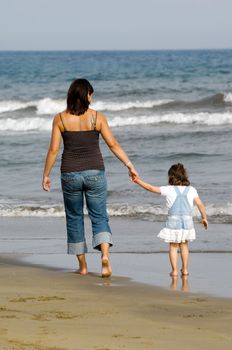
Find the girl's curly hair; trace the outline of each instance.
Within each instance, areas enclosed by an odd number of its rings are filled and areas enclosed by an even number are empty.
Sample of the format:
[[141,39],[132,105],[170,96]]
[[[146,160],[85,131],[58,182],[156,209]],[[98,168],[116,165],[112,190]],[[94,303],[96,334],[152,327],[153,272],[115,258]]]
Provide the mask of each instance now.
[[189,186],[190,184],[190,180],[189,182],[187,172],[186,170],[183,165],[184,164],[178,163],[171,166],[168,172],[169,182],[170,185],[183,186]]

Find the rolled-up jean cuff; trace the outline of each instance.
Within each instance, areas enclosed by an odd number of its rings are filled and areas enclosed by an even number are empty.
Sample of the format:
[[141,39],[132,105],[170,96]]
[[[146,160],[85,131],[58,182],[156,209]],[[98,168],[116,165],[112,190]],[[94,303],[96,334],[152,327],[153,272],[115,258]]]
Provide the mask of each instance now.
[[105,243],[109,243],[110,246],[114,245],[113,244],[112,238],[112,234],[109,232],[101,232],[99,233],[98,233],[93,236],[92,245],[94,249],[100,250],[100,244]]
[[75,255],[81,255],[87,253],[87,247],[86,242],[74,243],[72,243],[68,242],[67,251],[68,254]]

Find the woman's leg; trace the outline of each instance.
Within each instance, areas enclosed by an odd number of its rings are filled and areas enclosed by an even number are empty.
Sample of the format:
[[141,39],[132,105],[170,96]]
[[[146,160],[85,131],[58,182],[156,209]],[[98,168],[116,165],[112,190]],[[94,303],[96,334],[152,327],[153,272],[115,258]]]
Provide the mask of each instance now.
[[187,242],[182,242],[180,245],[180,250],[182,262],[182,270],[181,268],[182,275],[186,276],[190,273],[188,273],[188,269],[189,255],[188,242],[186,241]]
[[112,244],[112,236],[110,228],[108,222],[108,216],[106,208],[107,186],[104,171],[96,171],[92,170],[86,172],[85,181],[85,194],[87,207],[90,219],[91,219],[93,235],[93,248],[101,251],[102,255],[102,277],[109,277],[112,273],[109,257],[109,249]]
[[76,173],[66,173],[61,175],[62,182],[62,186],[64,202],[66,217],[67,235],[68,247],[68,254],[76,255],[79,263],[79,268],[78,272],[83,275],[87,274],[87,266],[85,258],[85,253],[87,252],[87,248],[85,239],[84,228],[83,200],[83,180],[80,174]]
[[170,276],[174,276],[173,277],[178,275],[178,252],[179,244],[177,243],[170,243],[169,246],[169,256],[172,269]]

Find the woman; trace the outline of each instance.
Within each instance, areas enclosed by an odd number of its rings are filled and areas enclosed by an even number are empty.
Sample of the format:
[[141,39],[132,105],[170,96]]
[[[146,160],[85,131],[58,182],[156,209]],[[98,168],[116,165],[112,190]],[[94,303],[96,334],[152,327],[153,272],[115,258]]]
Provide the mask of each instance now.
[[73,81],[68,91],[67,98],[67,107],[65,111],[58,114],[54,117],[51,141],[45,164],[42,183],[44,191],[50,191],[51,183],[49,175],[54,164],[60,147],[61,137],[63,138],[64,148],[61,165],[61,179],[66,218],[68,245],[68,254],[76,254],[79,264],[79,273],[84,276],[88,273],[85,255],[87,248],[85,238],[84,227],[83,203],[85,198],[89,216],[92,224],[93,240],[93,248],[101,251],[102,267],[102,277],[109,277],[112,272],[109,257],[109,247],[112,246],[112,236],[107,214],[106,207],[107,186],[104,169],[104,164],[99,145],[99,134],[101,134],[109,148],[118,159],[128,168],[130,177],[134,177],[138,175],[133,165],[130,161],[127,155],[114,137],[109,127],[105,116],[101,113],[89,108],[90,103],[92,99],[94,90],[90,83],[85,79],[78,79]]

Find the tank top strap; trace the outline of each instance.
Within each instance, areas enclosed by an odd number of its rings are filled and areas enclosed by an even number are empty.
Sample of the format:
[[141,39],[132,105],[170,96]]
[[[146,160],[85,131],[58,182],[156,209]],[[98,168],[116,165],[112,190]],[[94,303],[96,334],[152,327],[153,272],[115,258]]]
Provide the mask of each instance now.
[[97,112],[96,110],[96,115],[94,116],[93,114],[91,120],[92,129],[95,130],[96,130],[97,118]]
[[66,130],[62,117],[61,113],[59,114],[60,118],[60,119],[62,123],[64,130],[65,132]]

